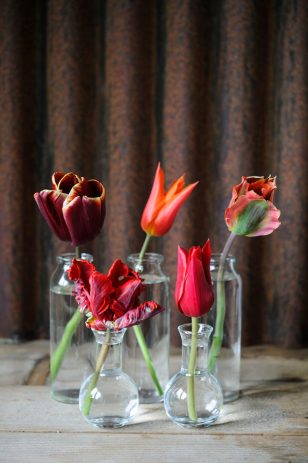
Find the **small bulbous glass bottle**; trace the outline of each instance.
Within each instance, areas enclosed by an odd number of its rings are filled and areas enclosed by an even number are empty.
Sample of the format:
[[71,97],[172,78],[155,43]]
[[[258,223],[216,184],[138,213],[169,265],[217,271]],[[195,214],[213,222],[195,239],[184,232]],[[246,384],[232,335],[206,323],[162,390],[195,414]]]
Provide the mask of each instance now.
[[194,372],[193,388],[195,405],[196,419],[191,419],[188,410],[188,384],[190,380],[189,365],[192,337],[192,324],[185,324],[178,327],[182,342],[182,363],[181,370],[171,378],[165,389],[164,400],[165,409],[168,416],[175,423],[183,427],[196,427],[209,426],[219,418],[223,401],[222,393],[220,385],[216,378],[208,372],[207,365],[207,359],[209,338],[212,331],[212,327],[205,324],[198,324],[196,362]]
[[[114,428],[123,426],[129,423],[135,415],[139,404],[138,395],[138,389],[135,383],[127,374],[122,371],[122,343],[126,328],[118,331],[100,331],[92,330],[96,338],[97,344],[97,363],[102,351],[102,346],[107,346],[107,355],[97,377],[95,372],[86,379],[80,387],[79,402],[79,408],[86,421],[93,425],[103,428],[108,427]],[[90,404],[86,405],[87,397],[90,393]]]

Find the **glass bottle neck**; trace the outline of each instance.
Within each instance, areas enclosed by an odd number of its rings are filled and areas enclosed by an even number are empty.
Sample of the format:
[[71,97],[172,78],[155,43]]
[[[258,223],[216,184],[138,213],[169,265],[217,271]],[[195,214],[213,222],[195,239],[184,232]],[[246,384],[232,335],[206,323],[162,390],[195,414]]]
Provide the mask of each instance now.
[[[208,346],[198,344],[197,351],[195,371],[196,374],[207,371],[208,367]],[[182,360],[181,373],[185,374],[186,373],[188,372],[191,349],[191,342],[190,345],[182,345]]]
[[107,353],[101,368],[101,373],[108,371],[118,371],[122,369],[122,343],[123,339],[126,329],[124,329],[117,331],[112,330],[108,331],[102,331],[92,330],[96,338],[97,342],[97,353],[96,358],[98,359],[103,351],[102,349],[107,348]]
[[[101,369],[101,373],[108,371],[114,370],[118,371],[122,370],[122,342],[118,344],[109,345],[109,347],[106,359]],[[101,348],[101,344],[98,345],[99,351]]]
[[[195,373],[198,374],[198,373],[207,371],[208,367],[208,351],[209,337],[212,331],[212,327],[208,325],[199,323],[198,328],[196,340],[197,349],[196,354]],[[187,373],[189,369],[190,358],[191,354],[192,337],[191,324],[184,324],[179,327],[179,331],[181,336],[182,342],[182,360],[181,373]]]

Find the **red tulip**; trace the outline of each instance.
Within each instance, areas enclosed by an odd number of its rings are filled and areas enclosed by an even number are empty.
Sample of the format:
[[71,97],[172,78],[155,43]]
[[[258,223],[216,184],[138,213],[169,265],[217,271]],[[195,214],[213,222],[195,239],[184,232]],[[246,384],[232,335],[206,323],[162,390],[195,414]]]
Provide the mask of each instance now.
[[135,325],[146,319],[155,315],[164,309],[156,303],[152,301],[145,302],[140,305],[139,296],[144,289],[142,284],[142,280],[139,275],[118,259],[113,264],[106,275],[98,272],[93,265],[83,260],[79,260],[73,259],[73,263],[68,272],[69,278],[76,281],[76,299],[82,310],[88,313],[87,327],[99,330],[106,330],[107,326],[116,330]]
[[232,197],[229,205],[225,212],[225,221],[229,230],[235,234],[251,237],[266,235],[271,233],[280,226],[279,216],[281,212],[274,206],[273,201],[274,193],[276,189],[276,179],[271,177],[266,178],[262,177],[242,177],[242,183],[233,187]]
[[55,172],[52,177],[53,190],[43,190],[39,193],[35,193],[34,197],[41,212],[47,223],[53,232],[63,241],[70,241],[75,246],[80,245],[92,240],[100,231],[105,217],[105,190],[102,184],[96,180],[87,180],[72,173],[67,173]]
[[141,222],[141,227],[147,234],[155,236],[161,236],[168,232],[171,227],[180,208],[197,184],[199,182],[196,182],[185,187],[184,176],[181,177],[173,183],[167,192],[164,191],[164,173],[159,163],[158,165],[151,193],[142,215]]
[[178,249],[178,267],[175,294],[175,300],[179,311],[189,317],[199,317],[207,313],[213,305],[214,299],[214,294],[211,280],[210,267],[211,250],[209,239],[202,248],[199,246],[193,246],[187,251],[179,246]]

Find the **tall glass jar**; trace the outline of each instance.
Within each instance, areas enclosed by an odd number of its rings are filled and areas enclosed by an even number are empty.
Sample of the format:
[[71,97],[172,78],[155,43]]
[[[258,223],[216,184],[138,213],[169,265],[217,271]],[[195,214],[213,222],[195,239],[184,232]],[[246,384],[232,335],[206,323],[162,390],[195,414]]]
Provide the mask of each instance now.
[[212,331],[212,327],[205,324],[198,324],[196,344],[195,366],[191,374],[190,367],[192,343],[192,324],[185,324],[178,327],[182,342],[182,363],[181,370],[171,378],[166,387],[164,398],[165,409],[168,416],[172,421],[181,426],[186,427],[194,427],[209,426],[218,419],[220,415],[223,399],[220,385],[216,378],[208,372],[208,348],[209,338]]
[[[52,397],[57,400],[64,403],[78,403],[79,389],[81,383],[90,371],[91,347],[93,344],[94,340],[91,330],[87,329],[85,325],[84,316],[80,311],[76,300],[73,294],[76,282],[69,280],[67,272],[76,254],[68,253],[57,257],[57,266],[51,277],[50,288],[50,376]],[[93,262],[93,255],[83,253],[80,258]]]
[[149,354],[161,388],[161,390],[155,386],[135,335],[133,327],[128,329],[125,339],[124,369],[134,380],[138,386],[140,403],[154,403],[163,400],[163,390],[169,379],[169,358],[170,336],[169,282],[169,278],[164,274],[161,265],[164,259],[162,255],[155,253],[145,253],[144,258],[140,260],[138,254],[132,254],[128,256],[128,265],[140,274],[145,286],[145,290],[140,297],[141,302],[148,300],[153,300],[165,308],[165,310],[156,316],[144,321],[139,325],[142,331]]
[[[235,269],[236,258],[230,255],[226,258],[224,272],[225,316],[223,331],[223,340],[220,354],[216,365],[215,374],[221,383],[223,391],[224,402],[235,400],[239,397],[240,385],[241,336],[242,298],[242,281],[240,276]],[[212,254],[210,266],[211,273],[215,294],[215,301],[211,310],[204,320],[211,325],[215,327],[216,315],[217,287],[218,270],[221,254]]]
[[127,374],[122,371],[122,343],[126,328],[118,331],[101,331],[93,330],[97,343],[96,367],[94,372],[84,381],[80,388],[79,405],[80,411],[87,422],[98,427],[120,427],[126,425],[133,419],[137,412],[138,406],[138,389],[134,381]]

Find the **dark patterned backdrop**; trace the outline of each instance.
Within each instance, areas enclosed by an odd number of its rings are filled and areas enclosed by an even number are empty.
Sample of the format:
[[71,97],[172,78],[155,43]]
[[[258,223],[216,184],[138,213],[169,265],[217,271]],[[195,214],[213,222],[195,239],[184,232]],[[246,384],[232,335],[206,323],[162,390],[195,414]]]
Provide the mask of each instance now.
[[[102,180],[107,190],[107,218],[102,232],[91,248],[101,269],[106,269],[113,259],[139,250],[144,238],[139,223],[158,160],[162,162],[168,183],[186,171],[188,182],[200,179],[200,184],[183,208],[169,234],[152,242],[152,249],[164,253],[166,260],[165,268],[174,285],[177,243],[187,246],[204,243],[207,237],[211,238],[213,251],[220,251],[228,235],[222,215],[229,200],[232,185],[239,182],[242,175],[277,175],[279,188],[275,202],[282,211],[282,226],[272,236],[252,239],[239,237],[233,249],[244,283],[243,343],[274,343],[290,346],[307,345],[308,311],[307,257],[308,5],[307,0],[105,0],[56,0],[44,1],[2,0],[0,17],[1,103],[0,125],[1,251],[0,292],[1,336],[24,338],[39,337],[48,335],[48,281],[58,253],[69,247],[52,237],[33,200],[33,193],[49,186],[51,173],[56,170],[71,171]],[[180,316],[174,310],[172,323],[174,332]]]

